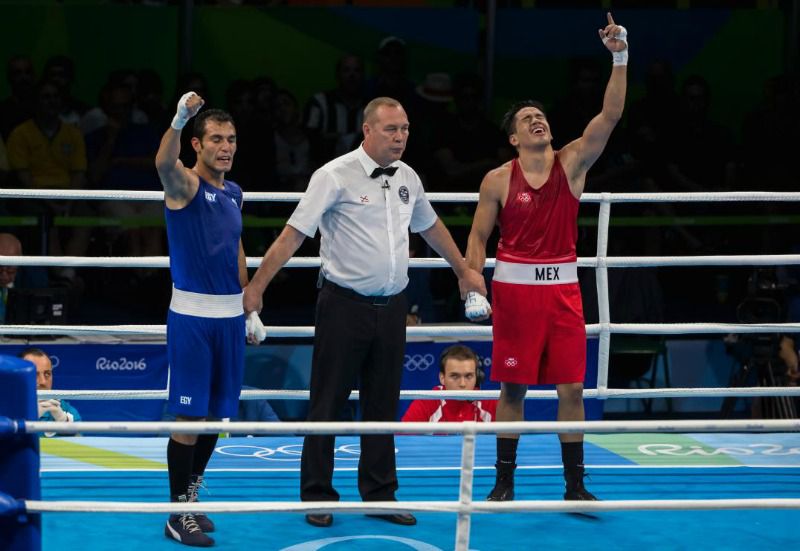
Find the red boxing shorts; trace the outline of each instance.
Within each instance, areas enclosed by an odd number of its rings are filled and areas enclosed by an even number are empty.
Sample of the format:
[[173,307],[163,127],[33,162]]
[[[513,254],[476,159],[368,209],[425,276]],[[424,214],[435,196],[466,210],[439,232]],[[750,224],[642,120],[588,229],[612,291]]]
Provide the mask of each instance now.
[[586,366],[586,335],[576,263],[548,265],[536,264],[521,264],[498,261],[492,285],[493,346],[491,380],[495,381],[531,385],[576,383],[584,381]]

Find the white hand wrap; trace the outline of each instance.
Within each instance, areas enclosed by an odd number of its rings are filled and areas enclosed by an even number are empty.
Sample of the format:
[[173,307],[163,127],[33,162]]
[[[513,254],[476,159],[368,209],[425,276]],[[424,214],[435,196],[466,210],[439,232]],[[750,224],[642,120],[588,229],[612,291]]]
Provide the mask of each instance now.
[[256,336],[257,342],[261,342],[267,337],[267,332],[257,312],[254,311],[249,314],[246,320],[246,333],[248,336],[252,334]]
[[65,422],[70,421],[69,416],[61,407],[59,403],[51,412],[55,421],[60,422]]
[[[620,26],[620,31],[613,37],[624,43],[627,46],[624,50],[616,52],[612,52],[613,66],[623,65],[627,65],[628,59],[628,54],[627,31],[624,27]],[[611,38],[606,37],[602,39],[604,44]]]
[[490,310],[490,306],[489,303],[485,297],[476,292],[468,292],[465,304],[465,314],[468,319],[473,320],[487,316]]
[[52,407],[52,400],[42,400],[38,401],[38,417],[40,418],[47,412],[49,407]]
[[187,92],[179,99],[177,106],[177,111],[171,123],[171,127],[176,130],[182,130],[187,123],[190,117],[187,105],[188,100],[195,92]]

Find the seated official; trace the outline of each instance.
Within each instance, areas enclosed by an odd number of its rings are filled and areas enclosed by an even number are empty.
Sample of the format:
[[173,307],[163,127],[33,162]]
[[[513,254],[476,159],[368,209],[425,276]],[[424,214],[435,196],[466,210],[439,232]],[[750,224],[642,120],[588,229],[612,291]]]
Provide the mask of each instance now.
[[[420,399],[412,402],[402,419],[403,422],[460,422],[465,421],[492,422],[496,416],[497,400],[460,400],[454,399],[426,400]],[[434,390],[466,391],[479,389],[483,376],[477,355],[468,347],[461,345],[454,345],[444,350],[440,358],[439,378],[440,384]]]
[[[19,323],[19,321],[12,319],[8,312],[8,305],[10,294],[12,289],[46,288],[48,284],[46,268],[41,267],[20,267],[3,264],[0,268],[0,324]],[[7,256],[21,256],[23,252],[20,240],[13,233],[0,233],[0,255]]]
[[[280,419],[266,399],[248,400],[241,400],[240,398],[237,418],[233,420],[245,422],[280,422]],[[243,385],[241,390],[260,390],[255,387]]]
[[[38,415],[40,421],[74,422],[81,421],[81,417],[77,410],[65,400],[54,399],[38,400]],[[37,375],[37,390],[51,390],[53,385],[53,369],[52,362],[48,354],[39,348],[28,348],[19,355],[22,359],[32,362],[36,367]],[[45,433],[45,436],[54,436],[56,433]]]

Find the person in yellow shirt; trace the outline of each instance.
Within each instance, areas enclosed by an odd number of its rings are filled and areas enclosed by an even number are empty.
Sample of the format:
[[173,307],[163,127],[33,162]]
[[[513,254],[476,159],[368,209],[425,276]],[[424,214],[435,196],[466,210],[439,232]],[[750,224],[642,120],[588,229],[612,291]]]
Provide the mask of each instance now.
[[87,164],[84,140],[77,127],[62,123],[59,117],[61,100],[59,91],[55,83],[43,82],[37,88],[37,107],[35,116],[19,125],[11,132],[8,142],[8,154],[11,168],[15,171],[20,184],[28,188],[49,189],[54,188],[73,189],[83,187]]
[[[35,115],[12,130],[7,144],[9,164],[20,186],[35,189],[79,189],[85,186],[87,162],[84,139],[77,127],[62,122],[59,116],[61,109],[61,94],[57,85],[48,81],[43,81],[37,86]],[[49,255],[84,255],[88,246],[89,228],[75,228],[68,237],[56,227],[52,227],[49,242]],[[44,210],[36,207],[32,212],[29,205],[22,208],[29,210],[24,214],[37,214],[47,216],[66,216],[73,213],[78,202],[72,201],[47,200],[37,201],[36,206],[44,205]],[[59,274],[70,280],[74,278],[74,270],[68,269]],[[66,244],[63,251],[61,245],[62,239]]]
[[3,184],[9,171],[10,166],[9,165],[5,143],[0,135],[0,185]]

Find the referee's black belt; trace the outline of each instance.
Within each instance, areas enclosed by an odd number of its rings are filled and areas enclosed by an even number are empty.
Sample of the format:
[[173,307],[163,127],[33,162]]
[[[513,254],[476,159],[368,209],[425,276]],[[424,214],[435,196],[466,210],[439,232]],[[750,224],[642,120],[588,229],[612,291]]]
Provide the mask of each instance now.
[[326,279],[324,280],[322,288],[327,290],[335,294],[360,302],[378,306],[386,306],[395,298],[399,296],[403,292],[393,295],[389,295],[369,296],[363,295],[351,289],[340,286]]

